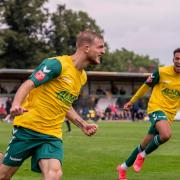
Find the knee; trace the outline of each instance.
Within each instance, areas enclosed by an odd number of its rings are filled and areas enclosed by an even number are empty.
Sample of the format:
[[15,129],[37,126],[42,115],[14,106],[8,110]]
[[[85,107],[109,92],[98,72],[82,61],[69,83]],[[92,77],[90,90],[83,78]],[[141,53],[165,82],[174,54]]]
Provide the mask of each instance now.
[[11,173],[3,171],[5,170],[0,168],[0,180],[10,180],[11,176],[12,177]]
[[61,180],[63,173],[61,170],[58,170],[58,172],[56,172],[56,176],[58,177],[57,180]]
[[160,138],[162,142],[163,143],[167,141],[171,138],[171,133],[163,133],[165,134],[162,134],[161,133]]
[[60,180],[63,174],[61,170],[49,170],[48,173],[45,174],[45,179],[50,180]]
[[0,173],[0,180],[10,180],[11,177],[8,175],[4,173]]

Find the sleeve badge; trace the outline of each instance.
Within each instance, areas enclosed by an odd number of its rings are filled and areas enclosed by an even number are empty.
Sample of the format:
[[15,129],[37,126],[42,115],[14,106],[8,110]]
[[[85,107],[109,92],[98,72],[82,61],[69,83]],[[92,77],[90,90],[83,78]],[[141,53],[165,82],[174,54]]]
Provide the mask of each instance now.
[[45,73],[42,71],[40,70],[36,72],[35,75],[34,75],[37,80],[40,81],[44,80],[45,76]]

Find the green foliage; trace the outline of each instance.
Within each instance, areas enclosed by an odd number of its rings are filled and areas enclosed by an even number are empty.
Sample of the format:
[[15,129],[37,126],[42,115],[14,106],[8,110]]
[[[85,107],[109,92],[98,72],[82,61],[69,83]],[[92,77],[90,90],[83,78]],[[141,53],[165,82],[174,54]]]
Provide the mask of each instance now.
[[94,70],[113,71],[127,72],[125,71],[133,72],[139,72],[141,71],[140,68],[145,68],[148,72],[150,71],[159,65],[159,60],[157,59],[150,59],[150,57],[148,56],[144,56],[135,54],[134,52],[126,50],[125,48],[120,49],[122,50],[117,50],[113,52],[111,52],[107,51],[100,65],[92,68]]
[[[1,0],[0,3],[0,43],[0,67],[13,68],[33,68],[41,62],[45,58],[58,55],[67,54],[72,54],[75,50],[76,36],[81,30],[90,29],[103,34],[103,30],[97,25],[95,20],[90,17],[86,12],[79,11],[77,12],[70,9],[66,9],[65,5],[59,5],[54,13],[50,14],[47,9],[43,8],[44,3],[48,0]],[[159,65],[159,59],[151,59],[148,55],[146,56],[138,55],[131,51],[129,51],[123,48],[110,53],[107,42],[106,44],[107,50],[105,55],[102,60],[102,63],[98,66],[89,67],[87,70],[107,71],[124,71],[141,72],[143,67],[147,71],[151,71],[152,67],[155,67]]]
[[3,17],[4,26],[8,26],[0,34],[0,38],[4,43],[0,46],[2,49],[0,52],[1,63],[0,67],[15,68],[28,68],[32,67],[32,65],[37,63],[40,57],[47,52],[47,46],[43,38],[44,37],[44,33],[46,29],[44,23],[46,22],[48,13],[44,10],[43,12],[42,5],[47,0],[25,0],[27,1],[21,0],[3,0],[0,5],[2,11]]
[[79,32],[84,30],[86,29],[90,29],[97,32],[101,33],[103,32],[96,24],[95,20],[91,19],[88,15],[87,13],[81,11],[77,12],[73,12],[72,10],[68,9],[65,8],[65,5],[59,5],[57,9],[57,12],[53,13],[51,18],[52,22],[52,25],[49,30],[51,32],[49,35],[49,43],[51,44],[52,48],[56,53],[57,54],[70,54],[74,53],[75,49],[76,41],[76,37]]

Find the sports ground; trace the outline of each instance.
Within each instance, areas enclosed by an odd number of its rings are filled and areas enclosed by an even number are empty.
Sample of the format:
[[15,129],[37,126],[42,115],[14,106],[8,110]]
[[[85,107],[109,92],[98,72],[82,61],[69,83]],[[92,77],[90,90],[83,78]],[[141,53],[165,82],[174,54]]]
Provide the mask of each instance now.
[[[149,124],[148,122],[121,122],[117,121],[111,122],[105,121],[107,122],[98,122],[99,130],[95,136],[91,137],[84,136],[79,129],[73,126],[72,128],[72,132],[64,134],[65,157],[63,167],[63,180],[117,180],[116,165],[124,161],[131,151],[141,140],[147,131]],[[172,127],[173,131],[173,135],[171,140],[162,146],[156,151],[148,157],[141,172],[137,174],[133,172],[132,167],[128,172],[128,180],[172,180],[176,180],[180,179],[180,122],[175,122]],[[25,162],[18,172],[12,179],[15,180],[40,180],[41,178],[39,174],[30,171],[30,159]],[[0,123],[0,151],[4,151],[10,139],[12,126],[10,124]],[[64,132],[66,131],[65,125],[63,128]]]

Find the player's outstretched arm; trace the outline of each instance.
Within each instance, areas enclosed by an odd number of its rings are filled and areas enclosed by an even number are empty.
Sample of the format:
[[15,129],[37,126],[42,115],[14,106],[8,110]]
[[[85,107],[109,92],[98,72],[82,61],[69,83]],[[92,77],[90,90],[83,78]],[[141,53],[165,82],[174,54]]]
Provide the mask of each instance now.
[[131,99],[132,100],[128,101],[125,105],[124,103],[123,109],[126,110],[130,110],[130,109],[135,102],[140,98],[147,93],[150,87],[146,84],[144,83],[138,90],[135,94]]
[[12,106],[10,110],[11,115],[15,116],[23,114],[25,112],[27,112],[27,110],[22,107],[21,106],[21,105],[23,102],[25,98],[28,94],[34,87],[34,85],[33,81],[29,80],[26,80],[19,88],[16,93],[13,101]]
[[149,91],[150,87],[146,84],[144,83],[138,90],[135,94],[131,99],[132,100],[130,100],[133,105],[138,99],[140,99],[142,97]]
[[78,127],[83,131],[85,135],[91,136],[91,135],[95,134],[98,128],[99,127],[95,124],[89,124],[82,119],[79,115],[74,109],[72,106],[68,112],[67,111],[66,118],[67,118],[74,124]]

